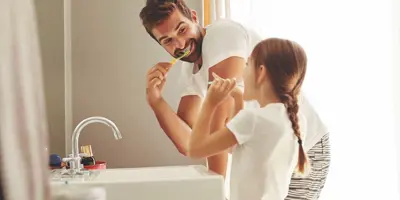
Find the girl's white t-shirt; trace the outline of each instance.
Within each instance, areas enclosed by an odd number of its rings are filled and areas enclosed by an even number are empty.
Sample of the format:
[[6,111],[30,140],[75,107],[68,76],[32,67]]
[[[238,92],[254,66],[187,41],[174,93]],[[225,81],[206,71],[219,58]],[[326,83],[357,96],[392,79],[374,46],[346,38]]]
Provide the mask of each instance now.
[[[283,200],[287,195],[292,174],[297,164],[299,144],[298,139],[295,135],[285,107],[282,103],[273,103],[261,108],[254,108],[241,110],[227,125],[228,129],[234,134],[238,142],[232,153],[232,161],[230,179],[230,200]],[[298,115],[301,134],[306,134],[306,119],[300,112]]]

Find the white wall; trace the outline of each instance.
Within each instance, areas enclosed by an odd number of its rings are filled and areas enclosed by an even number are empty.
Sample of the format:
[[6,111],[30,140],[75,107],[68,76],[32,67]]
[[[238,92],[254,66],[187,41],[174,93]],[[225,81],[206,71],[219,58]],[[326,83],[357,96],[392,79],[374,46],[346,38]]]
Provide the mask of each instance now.
[[[151,110],[146,103],[145,92],[145,77],[147,70],[159,61],[168,61],[172,58],[147,34],[141,24],[139,17],[139,12],[144,5],[145,1],[119,0],[114,1],[104,0],[94,1],[71,1],[72,67],[72,119],[74,128],[84,118],[96,115],[107,117],[116,123],[124,137],[119,142],[113,139],[111,130],[106,126],[99,124],[89,125],[83,132],[81,136],[80,145],[91,144],[96,158],[100,160],[106,160],[110,168],[191,164],[196,163],[180,155],[160,128]],[[178,90],[179,86],[177,80],[179,69],[179,64],[169,75],[164,96],[175,110],[178,104]],[[202,1],[196,0],[187,0],[188,5],[202,14]]]
[[46,109],[48,118],[49,132],[49,152],[64,155],[65,151],[65,133],[64,124],[65,120],[64,103],[64,56],[63,11],[63,0],[34,0],[38,23],[38,27],[41,56],[43,70],[45,99],[46,103]]

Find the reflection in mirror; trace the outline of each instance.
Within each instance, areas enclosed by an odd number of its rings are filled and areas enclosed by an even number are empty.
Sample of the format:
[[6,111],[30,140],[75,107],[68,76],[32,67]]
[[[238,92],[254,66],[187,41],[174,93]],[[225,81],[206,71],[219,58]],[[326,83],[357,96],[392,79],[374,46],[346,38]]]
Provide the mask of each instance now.
[[[48,118],[49,134],[49,146],[48,151],[51,167],[69,165],[62,162],[62,158],[68,157],[71,153],[72,133],[76,126],[83,120],[89,117],[98,116],[104,117],[114,122],[124,136],[122,140],[114,141],[107,127],[97,124],[93,124],[84,129],[78,144],[79,150],[83,146],[91,146],[94,160],[106,162],[107,168],[163,166],[170,165],[205,164],[204,160],[192,160],[180,155],[171,142],[164,134],[146,101],[145,89],[146,85],[145,79],[147,70],[159,61],[171,62],[172,58],[162,47],[147,34],[139,19],[139,13],[146,1],[90,1],[34,0],[37,12],[39,36],[44,77],[46,108]],[[181,86],[178,79],[181,71],[179,60],[169,73],[168,80],[163,92],[163,96],[173,109],[177,110]],[[202,18],[202,2],[195,0],[186,0],[187,5],[196,10],[200,21]],[[115,156],[130,153],[126,157]]]

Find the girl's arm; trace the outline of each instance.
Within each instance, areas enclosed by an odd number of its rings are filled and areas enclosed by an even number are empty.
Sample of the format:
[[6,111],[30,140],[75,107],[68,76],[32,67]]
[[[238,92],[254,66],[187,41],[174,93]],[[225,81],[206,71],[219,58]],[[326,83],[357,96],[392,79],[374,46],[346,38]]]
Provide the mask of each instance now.
[[[219,153],[238,143],[234,135],[226,126],[219,130],[213,133],[210,133],[211,118],[212,119],[216,109],[216,105],[213,105],[207,101],[205,101],[199,114],[197,122],[193,125],[192,134],[189,141],[188,156],[192,158],[203,158],[211,156]],[[235,106],[236,107],[235,112],[239,108]]]

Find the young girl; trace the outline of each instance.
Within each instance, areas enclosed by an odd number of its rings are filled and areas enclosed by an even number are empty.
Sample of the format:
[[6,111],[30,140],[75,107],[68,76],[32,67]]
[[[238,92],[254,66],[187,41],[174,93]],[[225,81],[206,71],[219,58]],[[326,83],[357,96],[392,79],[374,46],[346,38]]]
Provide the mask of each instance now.
[[[236,87],[236,80],[223,79],[214,74],[215,79],[209,89],[198,119],[193,128],[189,144],[189,156],[193,158],[206,158],[237,145],[232,152],[232,164],[230,186],[230,200],[283,200],[288,193],[291,177],[294,170],[299,174],[305,174],[308,165],[306,155],[303,150],[302,139],[306,133],[304,117],[299,113],[298,96],[305,76],[307,59],[304,50],[296,42],[275,38],[271,38],[260,42],[254,49],[248,60],[248,64],[244,72],[244,91],[243,96]],[[218,105],[227,98],[233,98],[241,106],[243,101],[256,100],[261,107],[257,108],[241,109],[231,121],[227,123],[226,128],[210,134],[210,121]]]

